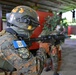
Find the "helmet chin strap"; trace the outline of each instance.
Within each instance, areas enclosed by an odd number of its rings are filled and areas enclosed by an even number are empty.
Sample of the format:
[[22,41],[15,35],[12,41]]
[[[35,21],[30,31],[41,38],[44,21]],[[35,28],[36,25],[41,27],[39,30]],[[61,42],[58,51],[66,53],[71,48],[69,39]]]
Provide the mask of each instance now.
[[6,32],[13,34],[11,35],[16,35],[18,39],[22,40],[20,39],[24,38],[30,38],[25,34],[20,34],[16,32],[16,31],[11,28],[6,28]]
[[[20,35],[24,35],[28,36],[28,39],[31,35],[31,32],[33,31],[25,29],[13,24],[7,23],[7,26],[12,29]],[[9,24],[9,25],[8,26],[8,24]]]

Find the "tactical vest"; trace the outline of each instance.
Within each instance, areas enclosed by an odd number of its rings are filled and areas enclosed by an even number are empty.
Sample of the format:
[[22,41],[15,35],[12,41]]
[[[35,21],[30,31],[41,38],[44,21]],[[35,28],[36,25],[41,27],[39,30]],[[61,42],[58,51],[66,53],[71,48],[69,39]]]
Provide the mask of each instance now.
[[18,40],[16,36],[15,38],[15,36],[10,34],[11,33],[6,32],[3,36],[0,37],[0,68],[8,70],[13,70],[15,67],[17,71],[17,75],[20,75],[22,73],[27,75],[31,74],[32,75],[31,73],[35,73],[37,75],[37,72],[35,72],[36,70],[36,59],[37,58],[33,57],[34,56],[30,54],[29,58],[27,59],[23,59],[20,57],[18,51],[19,53],[19,49],[20,51],[25,50],[26,52],[26,48],[15,49],[12,42],[14,40]]

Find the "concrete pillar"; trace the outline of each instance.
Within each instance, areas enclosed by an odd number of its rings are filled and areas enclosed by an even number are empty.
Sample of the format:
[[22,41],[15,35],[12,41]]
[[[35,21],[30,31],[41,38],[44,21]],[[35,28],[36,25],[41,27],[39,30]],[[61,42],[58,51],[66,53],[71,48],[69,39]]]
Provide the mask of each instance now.
[[1,32],[3,28],[2,21],[2,8],[0,4],[0,30]]

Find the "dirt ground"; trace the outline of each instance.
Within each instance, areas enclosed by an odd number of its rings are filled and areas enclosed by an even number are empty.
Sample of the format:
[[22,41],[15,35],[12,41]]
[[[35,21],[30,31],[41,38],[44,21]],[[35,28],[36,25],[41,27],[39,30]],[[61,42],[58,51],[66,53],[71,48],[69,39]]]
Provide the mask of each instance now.
[[66,39],[64,44],[62,46],[62,63],[61,70],[64,71],[72,71],[76,70],[76,39]]

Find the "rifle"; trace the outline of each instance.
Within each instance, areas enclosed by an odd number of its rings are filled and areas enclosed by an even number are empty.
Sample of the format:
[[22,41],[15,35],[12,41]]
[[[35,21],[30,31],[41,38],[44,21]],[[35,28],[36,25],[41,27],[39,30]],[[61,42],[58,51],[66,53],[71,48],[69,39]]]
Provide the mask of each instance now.
[[50,43],[50,42],[55,45],[60,44],[62,41],[63,43],[65,39],[71,37],[63,34],[55,34],[57,35],[53,34],[51,35],[46,35],[36,38],[31,38],[29,39],[23,38],[26,43],[38,42],[39,41],[43,42]]
[[63,34],[58,34],[46,35],[36,38],[27,38],[29,37],[23,34],[18,34],[17,32],[10,28],[7,28],[6,31],[12,34],[17,36],[19,38],[17,39],[24,40],[27,44],[28,45],[30,46],[33,42],[38,42],[39,41],[43,42],[50,43],[50,42],[55,45],[58,44],[60,44],[60,42],[65,40],[65,38],[67,38],[71,37]]

